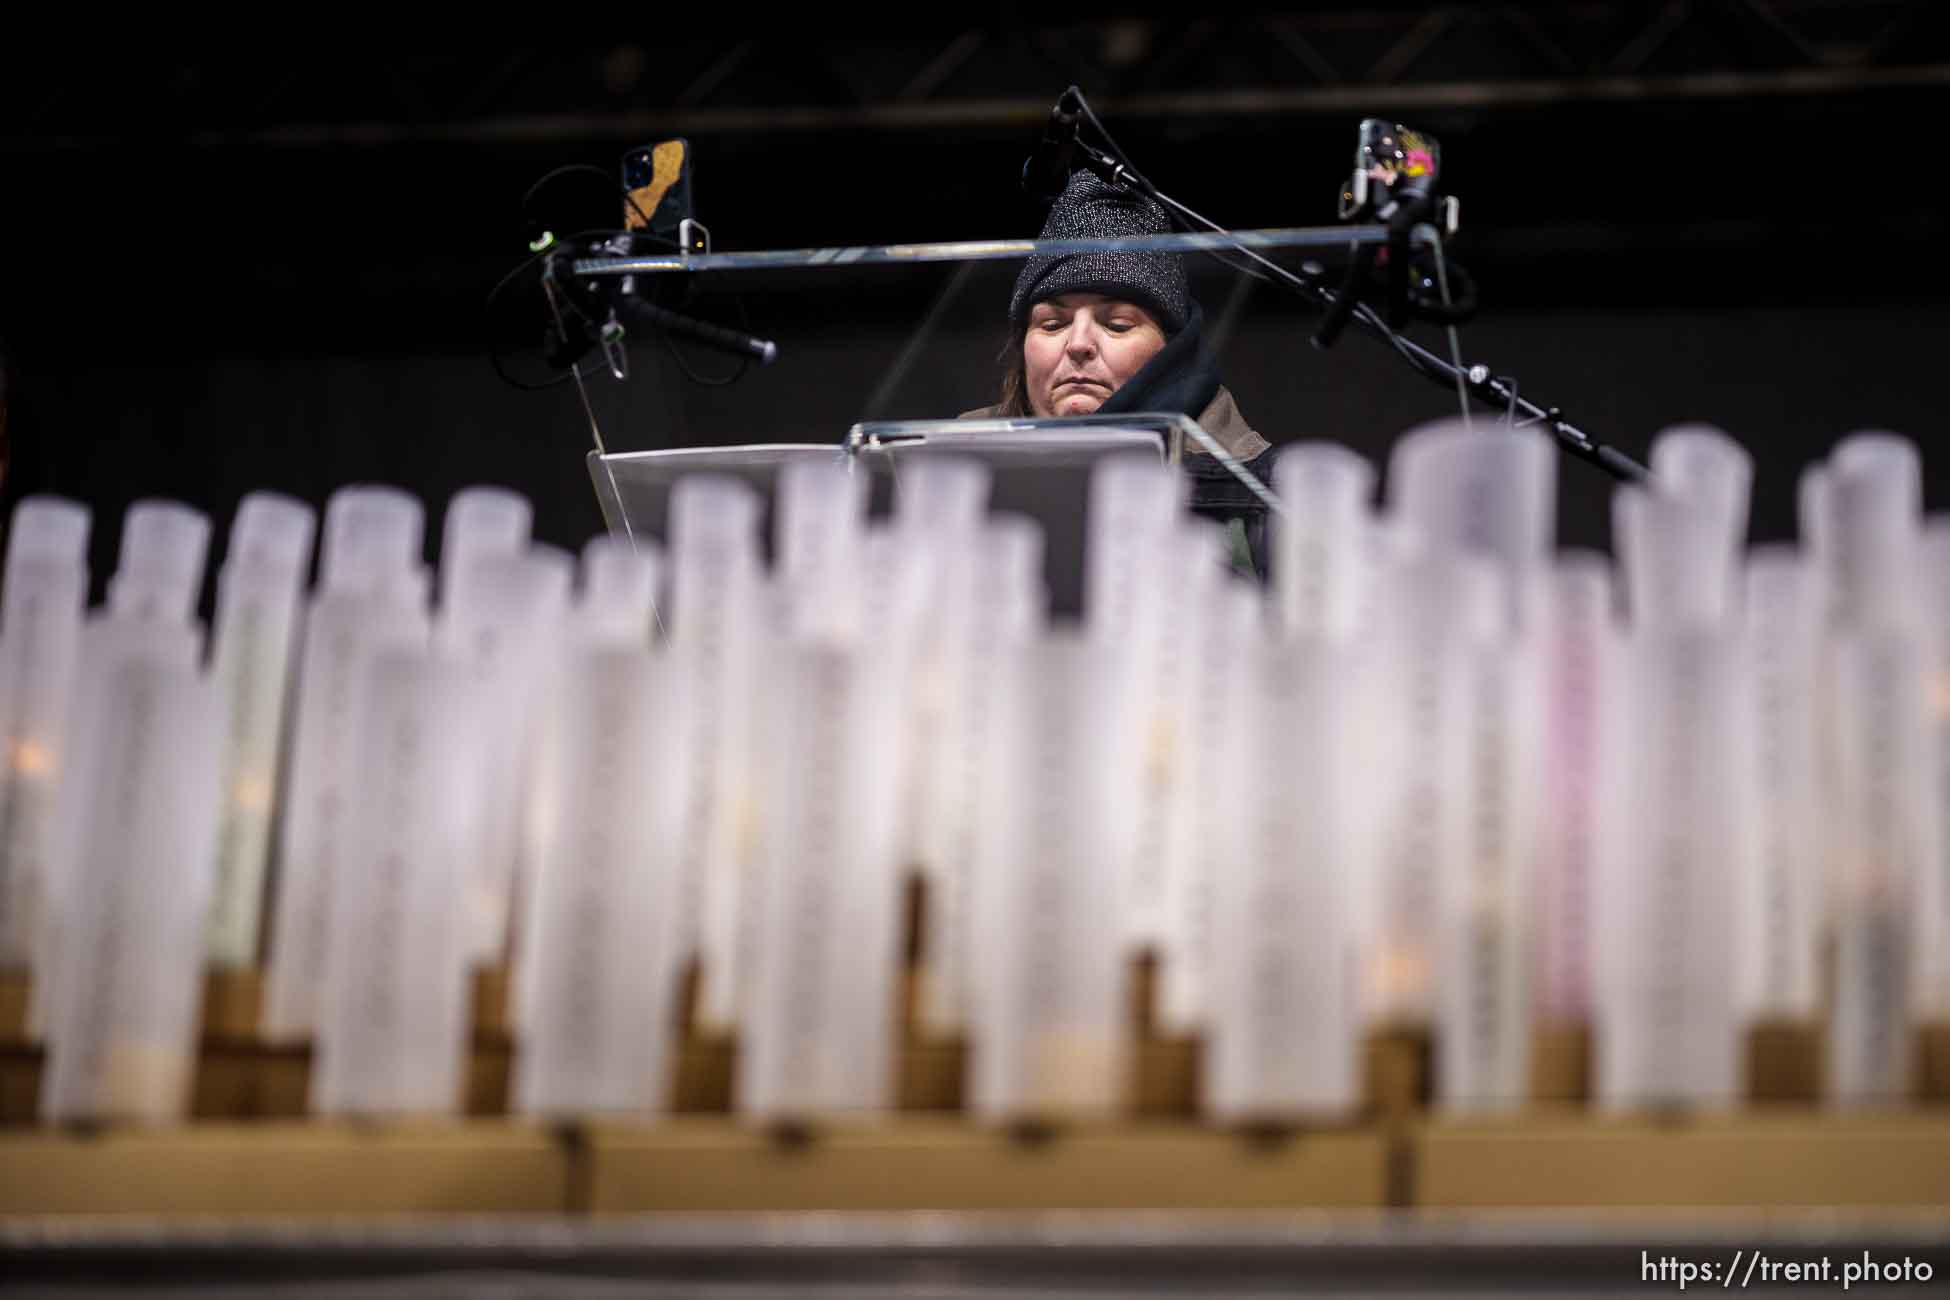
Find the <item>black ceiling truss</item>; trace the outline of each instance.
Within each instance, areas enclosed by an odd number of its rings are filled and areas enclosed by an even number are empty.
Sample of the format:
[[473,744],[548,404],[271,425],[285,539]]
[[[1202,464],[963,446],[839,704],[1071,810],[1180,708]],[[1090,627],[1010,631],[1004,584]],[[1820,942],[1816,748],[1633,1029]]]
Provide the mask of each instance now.
[[1129,118],[1341,114],[1380,102],[1399,109],[1845,93],[1882,87],[1950,87],[1950,37],[1937,0],[1673,0],[1645,5],[1588,0],[1564,5],[1393,5],[1168,22],[1116,17],[1031,25],[1012,20],[856,37],[729,31],[668,41],[655,33],[598,45],[459,53],[363,52],[353,67],[326,52],[276,61],[104,54],[84,77],[71,68],[14,66],[0,82],[6,112],[0,150],[17,154],[110,147],[136,139],[202,147],[304,148],[483,142],[543,142],[760,131],[1025,127],[1041,120],[1062,84],[1081,83],[1101,110]]

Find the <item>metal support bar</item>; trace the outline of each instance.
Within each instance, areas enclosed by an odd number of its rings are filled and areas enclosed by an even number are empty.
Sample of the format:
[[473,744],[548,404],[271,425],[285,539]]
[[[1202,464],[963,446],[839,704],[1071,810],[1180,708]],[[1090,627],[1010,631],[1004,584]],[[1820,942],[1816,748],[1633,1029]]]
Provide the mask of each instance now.
[[1387,243],[1388,235],[1385,225],[1362,225],[1250,230],[1221,235],[1201,232],[1105,239],[963,241],[871,246],[622,257],[582,257],[572,261],[570,270],[579,276],[686,273],[715,270],[772,270],[858,265],[1012,260],[1107,251],[1222,252],[1240,248],[1338,247]]

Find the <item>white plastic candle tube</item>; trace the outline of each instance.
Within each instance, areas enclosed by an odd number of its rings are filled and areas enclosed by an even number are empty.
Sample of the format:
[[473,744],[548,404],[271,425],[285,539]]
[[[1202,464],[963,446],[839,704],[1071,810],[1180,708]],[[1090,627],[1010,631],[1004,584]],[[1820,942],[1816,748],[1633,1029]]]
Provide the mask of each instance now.
[[[949,700],[949,659],[960,652],[959,638],[968,618],[972,567],[993,482],[988,464],[956,455],[924,454],[905,458],[897,466],[894,527],[876,530],[865,562],[869,580],[862,592],[873,604],[864,633],[905,655],[907,701],[906,765],[899,804],[901,860],[916,869],[929,892],[941,888],[938,838],[931,833],[941,792],[932,775],[939,767]],[[926,947],[928,919],[924,914],[922,942]]]
[[1532,864],[1535,845],[1540,672],[1535,618],[1523,635],[1504,633],[1470,646],[1461,711],[1463,774],[1459,791],[1468,802],[1459,854],[1442,862],[1447,869],[1438,881],[1438,919],[1435,952],[1435,1099],[1447,1111],[1510,1109],[1527,1101],[1533,1024],[1531,987],[1537,926]]
[[1807,548],[1823,581],[1828,596],[1832,596],[1832,577],[1833,542],[1830,532],[1828,495],[1829,475],[1825,463],[1817,462],[1804,468],[1797,485],[1797,522],[1801,541]]
[[1288,645],[1246,647],[1229,673],[1231,706],[1222,710],[1243,740],[1236,758],[1242,770],[1269,774],[1276,785],[1226,810],[1238,828],[1234,854],[1215,874],[1206,1110],[1223,1122],[1262,1121],[1342,1115],[1358,1102],[1360,1021],[1354,900],[1362,868],[1347,793],[1367,777],[1347,765],[1345,737],[1355,718],[1355,651],[1327,639],[1310,638]]
[[434,644],[454,657],[475,703],[465,711],[463,726],[470,738],[460,759],[475,766],[466,784],[477,843],[467,871],[468,951],[474,965],[495,966],[508,959],[512,911],[526,865],[529,770],[537,743],[536,732],[557,675],[553,661],[566,625],[574,562],[569,554],[551,546],[526,544],[527,502],[513,494],[490,489],[469,489],[450,507],[443,559],[444,602],[435,624]]
[[656,593],[663,566],[661,553],[648,541],[631,542],[601,534],[587,542],[581,556],[580,580],[575,601],[575,620],[579,636],[603,644],[644,647],[650,644],[656,617]]
[[1842,1106],[1890,1104],[1904,1099],[1909,1088],[1913,1026],[1918,1017],[1926,960],[1920,949],[1929,876],[1936,864],[1942,835],[1932,783],[1935,772],[1923,645],[1918,636],[1895,631],[1843,631],[1831,642],[1838,793],[1831,842],[1837,860],[1836,979],[1829,1029],[1829,1099]]
[[1182,590],[1175,594],[1173,619],[1183,630],[1183,658],[1163,675],[1159,692],[1170,692],[1174,708],[1163,796],[1171,801],[1163,815],[1141,812],[1136,825],[1161,824],[1163,871],[1158,890],[1162,960],[1158,975],[1157,1018],[1166,1032],[1193,1033],[1207,1025],[1215,879],[1235,863],[1240,807],[1223,794],[1240,771],[1250,770],[1239,752],[1240,732],[1218,700],[1266,635],[1266,602],[1257,586],[1235,580],[1220,569],[1225,534],[1215,526],[1183,529]]
[[831,460],[791,462],[780,471],[774,515],[774,571],[786,595],[788,628],[800,635],[842,635],[857,614],[841,596],[857,592],[856,574],[863,537],[869,480],[864,472],[855,474],[850,463],[837,456]]
[[1791,546],[1755,547],[1747,561],[1744,616],[1750,687],[1754,702],[1756,850],[1749,861],[1753,873],[1741,883],[1737,916],[1749,928],[1739,947],[1741,1008],[1748,1017],[1807,1019],[1817,1014],[1817,957],[1824,899],[1822,873],[1828,821],[1822,814],[1817,700],[1824,619],[1821,578],[1810,559]]
[[1160,585],[1151,566],[1158,541],[1175,525],[1183,507],[1185,488],[1177,475],[1167,467],[1136,457],[1106,458],[1091,472],[1086,567],[1086,624],[1093,636],[1115,640],[1149,633]]
[[210,962],[223,967],[248,967],[256,961],[284,722],[301,622],[301,604],[315,528],[314,512],[302,502],[267,491],[246,495],[234,521],[218,586],[213,662],[216,689],[227,703],[228,727],[222,745],[221,801],[214,896],[206,945]]
[[1831,818],[1836,969],[1829,1029],[1829,1097],[1839,1106],[1874,1105],[1901,1098],[1908,1088],[1913,1024],[1923,1015],[1936,957],[1922,946],[1935,920],[1936,865],[1943,835],[1933,784],[1937,778],[1931,745],[1930,630],[1923,565],[1920,457],[1913,443],[1890,434],[1862,433],[1844,439],[1829,457],[1817,503],[1823,511],[1832,587],[1828,709],[1836,814]]
[[1530,577],[1547,562],[1554,532],[1557,455],[1547,436],[1529,429],[1472,429],[1456,419],[1424,424],[1401,437],[1391,455],[1388,476],[1389,514],[1412,532],[1426,552],[1439,554],[1457,551],[1488,556],[1500,570],[1512,623],[1521,627],[1525,615],[1524,602],[1536,588]]
[[[134,503],[125,514],[117,569],[108,585],[108,609],[104,617],[162,628],[187,630],[199,660],[202,653],[203,627],[194,619],[194,608],[201,589],[210,528],[206,515],[175,501],[145,500]],[[68,944],[61,928],[66,911],[60,899],[73,885],[53,872],[53,905],[36,943],[48,955]],[[28,1017],[30,1031],[37,1032],[45,1024],[49,1006],[46,984],[33,988]],[[58,815],[64,820],[81,814],[80,794],[72,794]],[[91,699],[82,708],[98,707]]]
[[1604,692],[1614,671],[1615,639],[1610,561],[1595,552],[1564,552],[1554,563],[1542,603],[1542,678],[1541,759],[1538,772],[1536,903],[1537,935],[1534,1006],[1543,1021],[1574,1024],[1588,1022],[1592,1011],[1593,873],[1597,849],[1600,743]]
[[644,647],[578,643],[567,650],[536,771],[537,802],[549,811],[538,834],[539,847],[518,974],[522,990],[514,1100],[520,1112],[659,1111],[665,1104],[679,970],[673,860],[663,848],[676,809],[668,770],[678,754],[663,700],[676,684]]
[[974,1115],[989,1121],[1108,1113],[1118,1104],[1130,1050],[1123,1000],[1125,960],[1117,913],[1124,889],[1117,860],[1106,848],[1108,829],[1132,812],[1129,794],[1109,781],[1104,712],[1117,705],[1096,647],[1084,638],[1060,633],[1019,651],[1012,671],[996,684],[1007,718],[997,727],[982,796],[989,828],[974,872],[971,923],[983,958],[972,968],[968,1103]]
[[832,556],[844,557],[844,547],[864,528],[869,482],[863,474],[856,473],[847,459],[837,455],[829,460],[791,462],[780,469],[774,518],[774,567],[789,574],[825,567]]
[[990,498],[992,475],[987,463],[967,457],[936,454],[900,458],[895,506],[895,525],[902,530],[928,534],[939,533],[964,534],[980,526]]
[[1370,545],[1375,468],[1364,456],[1336,443],[1301,442],[1282,449],[1274,469],[1274,489],[1288,510],[1277,520],[1273,567],[1281,629],[1287,636],[1352,636],[1364,607],[1363,592],[1369,570],[1362,551]]
[[1753,471],[1753,457],[1724,431],[1707,424],[1685,424],[1668,427],[1655,437],[1650,448],[1650,468],[1660,490],[1690,503],[1716,521],[1722,550],[1736,557],[1745,545]]
[[1176,521],[1160,538],[1158,552],[1149,568],[1155,621],[1148,653],[1139,658],[1148,678],[1128,682],[1124,706],[1138,730],[1127,736],[1135,748],[1137,795],[1133,820],[1118,829],[1126,839],[1119,853],[1128,860],[1129,915],[1137,943],[1153,948],[1166,971],[1189,960],[1178,947],[1184,940],[1183,918],[1172,913],[1172,903],[1184,896],[1183,879],[1195,846],[1189,829],[1202,791],[1190,760],[1200,696],[1213,666],[1206,662],[1211,596],[1225,574],[1226,539],[1223,527],[1208,520],[1187,517]]
[[426,571],[419,565],[421,508],[414,498],[389,489],[357,488],[336,492],[327,506],[321,588],[308,609],[294,709],[288,776],[279,831],[279,872],[274,891],[263,1029],[275,1041],[303,1041],[315,1029],[333,882],[357,829],[371,813],[356,803],[361,760],[358,731],[364,717],[369,657],[381,648],[425,649],[430,637]]
[[1833,587],[1833,616],[1839,624],[1859,629],[1920,626],[1921,606],[1917,584],[1922,495],[1920,457],[1914,443],[1891,434],[1859,433],[1842,440],[1830,456],[1817,503],[1825,518],[1821,532],[1829,549]]
[[108,588],[108,608],[119,617],[175,622],[190,618],[201,590],[211,526],[206,515],[180,503],[158,499],[135,502],[126,513],[117,570]]
[[1251,723],[1238,721],[1240,689],[1276,624],[1259,587],[1227,578],[1207,589],[1202,605],[1191,613],[1201,625],[1198,650],[1200,685],[1185,739],[1187,811],[1177,824],[1179,843],[1174,850],[1183,866],[1173,876],[1165,907],[1173,928],[1159,989],[1157,1013],[1160,1026],[1168,1033],[1195,1033],[1210,1028],[1212,1013],[1212,985],[1218,938],[1217,895],[1228,874],[1242,868],[1244,836],[1251,812],[1223,794],[1236,773],[1253,769],[1249,739]]
[[1650,631],[1678,627],[1717,625],[1733,609],[1738,555],[1724,543],[1725,522],[1687,499],[1630,486],[1619,489],[1613,496],[1613,530],[1625,582],[1632,629]]
[[320,1002],[311,1077],[310,1108],[318,1114],[451,1114],[459,1108],[464,1078],[469,1018],[465,915],[454,903],[466,883],[465,856],[471,843],[461,795],[467,766],[457,761],[464,734],[455,725],[467,701],[458,664],[423,647],[376,650],[365,669],[366,691],[357,744],[358,774],[349,791],[362,811],[331,884]]
[[862,534],[856,591],[860,617],[847,642],[873,651],[882,668],[885,689],[896,695],[905,735],[901,743],[906,759],[898,776],[899,851],[904,868],[913,868],[921,861],[923,833],[921,822],[923,775],[938,725],[937,699],[920,689],[924,664],[931,663],[939,630],[936,619],[940,597],[944,594],[943,571],[948,534],[920,537],[908,530],[878,526]]
[[768,672],[768,741],[765,750],[762,887],[748,899],[759,914],[759,938],[738,1062],[737,1101],[741,1112],[760,1120],[871,1113],[887,1107],[892,1088],[900,878],[895,835],[901,729],[897,699],[881,688],[877,663],[867,650],[821,645],[781,646]]
[[[1833,627],[1839,614],[1837,595],[1839,587],[1831,511],[1829,469],[1823,461],[1806,466],[1797,485],[1797,522],[1815,582],[1821,623],[1824,629]],[[1822,807],[1832,807],[1838,796],[1839,780],[1831,640],[1824,635],[1817,644],[1817,689],[1814,703],[1816,738],[1816,796]],[[1817,869],[1822,942],[1832,938],[1832,922],[1839,914],[1840,867],[1834,845],[1824,840]]]
[[[903,888],[920,856],[917,792],[922,784],[917,739],[914,681],[924,613],[937,565],[937,544],[907,531],[878,527],[859,534],[850,544],[855,561],[836,567],[823,587],[837,609],[849,611],[822,631],[801,630],[788,644],[841,648],[871,657],[881,703],[899,734],[874,741],[877,753],[896,748],[903,760],[888,776],[894,787],[887,800],[894,822],[892,855]],[[756,842],[743,858],[735,948],[736,988],[748,991],[754,987],[769,905],[765,898],[773,887],[772,850]],[[752,821],[754,825],[770,825],[773,781],[780,778],[779,770],[758,758],[753,765]]]
[[1923,955],[1919,1012],[1926,1018],[1939,1021],[1950,1019],[1950,516],[1936,515],[1928,520],[1922,541],[1922,569],[1919,579],[1927,648],[1926,715],[1932,735],[1938,834],[1934,864],[1924,874],[1919,911],[1919,945]]
[[930,866],[925,954],[927,978],[921,1002],[925,1023],[938,1034],[964,1029],[971,966],[981,950],[970,927],[976,864],[987,855],[981,841],[991,830],[977,798],[995,744],[994,731],[1008,716],[1001,684],[1018,648],[1041,634],[1048,615],[1042,593],[1043,537],[1039,526],[1022,516],[996,515],[964,542],[948,536],[941,539],[943,572],[956,593],[943,595],[936,661],[942,698],[938,743],[926,754],[928,813],[922,820],[922,861]]
[[200,634],[190,623],[109,616],[87,629],[65,789],[74,799],[64,810],[59,840],[58,943],[51,952],[47,1031],[49,1049],[40,1110],[47,1120],[120,1119],[167,1123],[187,1116],[199,1016],[203,942],[212,885],[217,807],[217,744],[223,725],[221,701],[199,670]]
[[764,611],[758,543],[760,503],[754,491],[739,479],[695,474],[673,488],[671,504],[671,604],[667,632],[674,671],[688,684],[682,699],[691,746],[685,779],[687,790],[677,836],[685,947],[695,949],[701,962],[699,1021],[720,1031],[738,1023],[740,1000],[736,966],[743,879],[754,853],[753,696]]
[[897,530],[878,527],[865,532],[861,539],[856,584],[860,617],[844,638],[826,638],[874,647],[884,662],[909,664],[920,651],[941,567],[941,542],[931,540],[920,545]]
[[455,758],[471,765],[476,845],[467,874],[468,951],[474,964],[496,964],[506,953],[512,901],[520,874],[525,793],[537,727],[555,676],[554,659],[565,621],[573,565],[568,556],[552,548],[532,547],[516,553],[485,553],[465,564],[467,605],[444,612],[448,638],[435,637],[450,653],[474,702],[462,724],[470,742]]
[[439,561],[439,618],[435,633],[447,645],[465,652],[467,639],[475,632],[478,621],[474,583],[477,560],[518,555],[528,548],[532,526],[532,507],[526,497],[511,490],[488,486],[475,486],[459,490],[450,501],[444,518]]
[[[932,580],[922,599],[923,612],[914,645],[908,725],[908,769],[903,775],[902,816],[903,857],[924,883],[919,957],[938,983],[944,938],[940,933],[948,875],[943,858],[956,792],[951,784],[954,717],[973,645],[972,625],[979,616],[976,606],[977,576],[982,567],[983,532],[974,528],[964,532],[921,533],[915,530],[896,530],[929,550],[928,573]],[[923,989],[923,1004],[937,996],[934,990]]]
[[1435,1016],[1435,970],[1442,883],[1460,871],[1473,811],[1468,722],[1475,651],[1497,639],[1506,627],[1508,605],[1497,566],[1486,556],[1454,552],[1405,562],[1390,573],[1385,614],[1360,687],[1371,724],[1356,740],[1374,777],[1369,789],[1354,798],[1375,801],[1373,808],[1356,810],[1376,839],[1377,865],[1362,910],[1365,1003],[1371,1017],[1423,1025]]
[[1597,1100],[1611,1110],[1670,1105],[1725,1107],[1740,1097],[1742,1025],[1736,987],[1743,927],[1737,912],[1738,888],[1753,849],[1751,698],[1742,641],[1733,630],[1697,626],[1638,633],[1621,644],[1618,693],[1606,702],[1603,831],[1594,922],[1599,964],[1595,1047]]
[[376,486],[358,486],[336,490],[327,503],[319,584],[322,592],[360,592],[396,584],[401,574],[418,572],[422,557],[424,511],[418,499],[399,489]]
[[58,790],[72,686],[88,586],[87,547],[90,518],[87,508],[59,498],[31,495],[16,507],[10,531],[0,606],[0,767],[0,967],[24,968],[33,963],[49,880]]
[[446,511],[440,559],[439,605],[435,623],[435,636],[438,646],[461,657],[484,663],[501,659],[511,636],[507,563],[528,553],[532,510],[525,497],[502,488],[474,487],[457,492]]
[[1144,459],[1120,457],[1105,460],[1093,470],[1090,487],[1085,590],[1085,628],[1098,650],[1114,704],[1106,709],[1108,781],[1128,787],[1136,819],[1108,829],[1117,841],[1106,851],[1122,862],[1131,904],[1123,911],[1131,926],[1130,943],[1139,948],[1159,949],[1163,943],[1162,817],[1168,813],[1168,802],[1145,798],[1143,792],[1163,789],[1168,768],[1172,721],[1180,694],[1162,686],[1182,644],[1172,617],[1173,588],[1182,568],[1178,540],[1185,491],[1179,475],[1167,467]]

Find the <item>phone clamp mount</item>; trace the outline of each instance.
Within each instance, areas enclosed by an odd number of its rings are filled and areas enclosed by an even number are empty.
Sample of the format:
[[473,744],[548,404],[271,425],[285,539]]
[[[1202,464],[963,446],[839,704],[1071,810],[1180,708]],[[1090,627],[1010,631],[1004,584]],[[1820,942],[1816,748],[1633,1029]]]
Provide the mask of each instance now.
[[1459,325],[1475,316],[1479,301],[1473,277],[1445,256],[1443,242],[1456,234],[1461,223],[1459,198],[1439,192],[1441,151],[1435,137],[1398,123],[1370,117],[1361,121],[1354,168],[1340,195],[1338,213],[1341,221],[1379,223],[1386,226],[1389,239],[1376,249],[1353,247],[1333,304],[1324,315],[1311,340],[1318,349],[1332,347],[1360,304],[1381,288],[1382,317],[1390,329],[1401,330],[1414,318],[1445,326]]

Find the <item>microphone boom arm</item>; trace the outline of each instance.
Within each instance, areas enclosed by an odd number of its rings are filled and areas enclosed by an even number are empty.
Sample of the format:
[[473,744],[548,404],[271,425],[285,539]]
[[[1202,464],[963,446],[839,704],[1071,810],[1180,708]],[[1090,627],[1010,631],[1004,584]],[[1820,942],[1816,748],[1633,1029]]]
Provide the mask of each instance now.
[[[1228,247],[1241,253],[1328,314],[1336,323],[1335,332],[1348,316],[1388,344],[1418,372],[1442,387],[1463,390],[1485,405],[1514,417],[1521,411],[1524,425],[1541,423],[1567,454],[1592,464],[1624,483],[1640,483],[1650,480],[1650,470],[1626,454],[1595,440],[1565,418],[1560,407],[1547,407],[1521,395],[1520,386],[1513,378],[1493,375],[1486,365],[1460,366],[1411,341],[1364,304],[1343,304],[1341,294],[1320,283],[1316,277],[1280,266],[1241,241],[1229,240]],[[1083,164],[1108,183],[1131,187],[1214,234],[1230,236],[1231,232],[1171,197],[1128,165],[1079,140],[1075,149]],[[1094,125],[1096,119],[1085,104],[1085,113]]]

